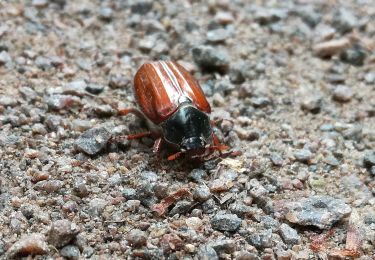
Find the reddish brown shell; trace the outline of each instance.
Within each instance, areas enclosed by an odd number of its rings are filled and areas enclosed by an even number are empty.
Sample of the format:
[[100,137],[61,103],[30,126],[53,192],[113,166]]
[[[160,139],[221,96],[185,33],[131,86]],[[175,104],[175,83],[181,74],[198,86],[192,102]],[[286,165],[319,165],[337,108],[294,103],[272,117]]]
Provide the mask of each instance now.
[[136,99],[142,111],[150,120],[156,124],[158,124],[164,121],[179,108],[182,103],[189,100],[200,110],[207,113],[211,112],[210,106],[199,84],[182,66],[175,62],[169,61],[158,61],[156,62],[146,63],[142,65],[136,74],[134,80],[134,91]]

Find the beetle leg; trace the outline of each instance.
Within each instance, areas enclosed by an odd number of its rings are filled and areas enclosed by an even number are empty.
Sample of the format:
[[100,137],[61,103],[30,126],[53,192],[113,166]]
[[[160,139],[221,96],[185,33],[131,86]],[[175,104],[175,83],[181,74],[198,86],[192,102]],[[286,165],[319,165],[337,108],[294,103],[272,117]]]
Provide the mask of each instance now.
[[117,112],[119,116],[124,116],[129,114],[133,114],[141,118],[145,118],[144,117],[143,113],[138,109],[136,108],[125,108],[121,109],[117,109],[119,110]]
[[227,146],[222,144],[219,139],[216,135],[216,134],[213,133],[212,136],[213,142],[213,146],[210,146],[210,150],[211,149],[220,151],[227,150],[230,148]]
[[159,156],[161,148],[163,141],[163,140],[161,137],[157,139],[154,143],[153,148],[153,152],[158,156]]
[[139,139],[144,137],[149,136],[152,134],[149,130],[148,132],[139,133],[137,134],[127,135],[127,139],[130,140],[135,139]]
[[171,161],[176,159],[182,155],[184,153],[182,152],[178,152],[169,156],[168,157],[168,161]]

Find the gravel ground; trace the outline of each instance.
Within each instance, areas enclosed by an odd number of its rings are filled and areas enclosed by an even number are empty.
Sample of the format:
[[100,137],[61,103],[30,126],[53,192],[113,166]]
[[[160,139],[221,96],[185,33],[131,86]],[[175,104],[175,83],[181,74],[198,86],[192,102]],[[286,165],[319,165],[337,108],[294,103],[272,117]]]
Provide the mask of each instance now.
[[[137,0],[128,1],[2,0],[0,7],[0,259],[10,259],[38,255],[37,259],[125,259],[343,259],[348,258],[373,259],[375,250],[375,8],[374,0],[292,1],[211,0],[204,4],[199,1]],[[192,72],[201,84],[213,108],[212,119],[219,120],[216,131],[221,140],[243,155],[195,164],[180,160],[174,162],[158,161],[152,153],[152,139],[112,141],[115,137],[144,130],[143,122],[133,116],[116,117],[116,109],[133,106],[132,77],[143,62],[160,59],[176,60]]]

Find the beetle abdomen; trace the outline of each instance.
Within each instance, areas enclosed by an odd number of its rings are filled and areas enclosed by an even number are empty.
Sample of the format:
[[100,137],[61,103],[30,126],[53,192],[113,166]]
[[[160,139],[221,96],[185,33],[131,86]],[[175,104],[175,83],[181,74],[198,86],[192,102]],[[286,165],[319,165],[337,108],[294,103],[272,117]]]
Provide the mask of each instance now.
[[135,96],[142,111],[150,120],[156,124],[159,124],[164,121],[178,109],[180,105],[186,102],[190,102],[200,110],[207,113],[211,113],[211,108],[199,84],[194,79],[182,66],[175,62],[169,61],[160,61],[156,62],[146,63],[140,67],[134,78],[134,88]]

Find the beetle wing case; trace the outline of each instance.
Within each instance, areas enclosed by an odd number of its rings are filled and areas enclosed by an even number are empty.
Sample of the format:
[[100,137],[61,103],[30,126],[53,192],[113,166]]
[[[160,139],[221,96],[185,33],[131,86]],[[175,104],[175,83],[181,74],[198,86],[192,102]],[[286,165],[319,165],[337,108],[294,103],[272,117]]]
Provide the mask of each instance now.
[[142,65],[136,74],[134,80],[134,92],[140,108],[147,118],[157,125],[163,122],[179,108],[182,103],[190,102],[200,110],[207,113],[211,112],[210,106],[200,86],[196,81],[182,66],[175,62],[169,61],[158,61],[156,62],[146,63]]

